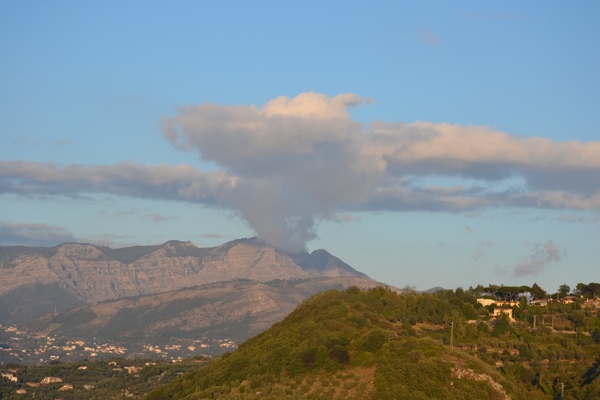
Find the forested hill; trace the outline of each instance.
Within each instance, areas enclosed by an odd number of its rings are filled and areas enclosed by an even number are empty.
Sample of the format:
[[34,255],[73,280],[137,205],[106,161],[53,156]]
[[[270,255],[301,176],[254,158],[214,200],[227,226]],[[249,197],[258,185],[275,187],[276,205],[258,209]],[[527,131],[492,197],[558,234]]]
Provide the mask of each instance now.
[[[581,311],[581,304],[561,305],[565,318],[560,320],[565,331],[558,332],[543,324],[542,312],[549,312],[550,308],[528,307],[515,315],[520,319],[511,323],[506,315],[492,320],[489,310],[476,302],[477,293],[462,290],[420,294],[407,292],[400,294],[381,288],[363,291],[353,287],[343,292],[329,291],[314,296],[303,303],[283,321],[241,345],[237,351],[224,355],[199,371],[185,376],[149,395],[149,400],[218,398],[225,399],[270,399],[293,398],[332,399],[554,399],[564,390],[566,399],[600,399],[600,383],[598,367],[600,363],[599,335],[575,334],[576,325],[569,325],[568,313]],[[538,315],[536,329],[532,330],[533,315]],[[589,316],[598,319],[597,309]]]

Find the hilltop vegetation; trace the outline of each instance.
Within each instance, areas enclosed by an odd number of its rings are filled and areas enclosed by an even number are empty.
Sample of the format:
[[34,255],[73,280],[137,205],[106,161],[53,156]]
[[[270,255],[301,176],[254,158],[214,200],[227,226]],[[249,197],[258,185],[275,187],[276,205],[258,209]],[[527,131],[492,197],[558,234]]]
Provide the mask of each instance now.
[[[564,399],[595,399],[600,397],[600,350],[598,330],[591,336],[576,331],[582,312],[588,326],[598,327],[598,310],[583,309],[579,303],[554,305],[548,307],[513,307],[517,322],[511,323],[505,313],[495,320],[490,318],[491,311],[477,303],[478,289],[439,291],[433,294],[409,292],[401,294],[382,288],[363,291],[353,287],[343,292],[329,291],[314,296],[302,304],[285,319],[264,332],[242,344],[236,352],[227,354],[198,371],[183,377],[149,395],[149,400],[218,398],[225,399],[303,398],[324,399],[424,399],[433,398],[456,399],[547,399],[557,398],[564,389]],[[544,324],[544,314],[554,312],[554,323],[562,325],[559,333]],[[537,329],[533,330],[531,322],[537,314]]]
[[[243,343],[237,351],[225,354],[201,369],[195,359],[176,364],[143,360],[115,360],[117,366],[104,362],[56,363],[43,367],[8,365],[0,371],[14,377],[16,382],[0,377],[0,398],[137,398],[185,373],[180,378],[148,395],[149,400],[218,398],[223,399],[258,399],[301,398],[324,399],[529,399],[598,399],[600,394],[600,317],[595,284],[579,284],[574,292],[579,296],[568,298],[566,288],[553,296],[557,300],[542,307],[532,305],[516,292],[539,288],[494,286],[440,291],[420,294],[408,289],[401,294],[381,287],[365,291],[352,287],[342,292],[332,290],[318,294],[305,301],[286,318],[268,330]],[[517,305],[505,306],[515,319],[501,311],[496,319],[492,316],[503,301],[513,302],[518,299]],[[48,376],[59,377],[63,381],[44,385],[32,385]],[[476,301],[482,296],[495,298],[497,304],[483,306]],[[548,294],[541,291],[535,298],[544,298]],[[26,394],[17,394],[18,389],[26,389]],[[559,302],[560,297],[574,302]],[[127,372],[133,365],[138,367],[132,372]]]
[[211,360],[200,356],[180,362],[176,363],[164,360],[128,360],[120,358],[115,358],[103,361],[94,361],[84,360],[80,362],[65,364],[55,361],[51,365],[43,366],[25,366],[11,363],[0,369],[0,373],[5,376],[0,377],[0,399],[56,399],[89,400],[124,399],[140,398],[151,390],[158,386],[172,381],[180,375],[194,371]]

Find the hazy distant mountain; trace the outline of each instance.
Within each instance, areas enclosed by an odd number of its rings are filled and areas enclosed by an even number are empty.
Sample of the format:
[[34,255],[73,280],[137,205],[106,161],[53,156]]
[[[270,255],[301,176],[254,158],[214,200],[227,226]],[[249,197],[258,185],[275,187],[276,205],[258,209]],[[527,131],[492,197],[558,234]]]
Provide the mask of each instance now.
[[434,293],[438,291],[440,291],[447,290],[442,287],[437,286],[423,291],[421,292],[425,293]]
[[28,331],[40,335],[51,335],[104,342],[117,340],[128,349],[132,343],[150,342],[156,344],[170,343],[178,339],[219,338],[229,338],[238,343],[268,328],[285,317],[303,300],[311,295],[332,288],[342,290],[350,286],[356,286],[364,288],[375,287],[377,283],[368,278],[346,276],[342,277],[298,279],[285,281],[280,280],[263,283],[254,281],[242,280],[214,283],[201,286],[162,293],[95,303],[47,315],[23,325]]
[[324,250],[317,250],[312,253],[291,254],[283,253],[252,238],[236,240],[214,248],[198,248],[190,242],[170,241],[161,245],[132,247],[117,249],[77,243],[67,243],[49,248],[16,246],[0,247],[0,320],[7,324],[19,323],[39,317],[45,314],[91,303],[176,291],[185,288],[242,279],[258,282],[320,278],[355,277],[370,280],[365,274],[359,272]]

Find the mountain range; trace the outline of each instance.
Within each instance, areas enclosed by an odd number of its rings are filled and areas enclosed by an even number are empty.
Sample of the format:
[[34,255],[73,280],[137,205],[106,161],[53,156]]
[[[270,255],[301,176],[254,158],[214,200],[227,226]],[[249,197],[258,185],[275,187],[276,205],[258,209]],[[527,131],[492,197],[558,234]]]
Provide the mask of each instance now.
[[16,246],[0,247],[0,323],[5,325],[18,324],[39,335],[47,334],[96,339],[116,338],[130,342],[144,338],[156,342],[166,338],[227,337],[239,342],[270,327],[274,323],[282,319],[304,299],[315,293],[333,288],[342,289],[352,286],[367,288],[384,285],[373,280],[324,250],[291,254],[279,251],[255,238],[235,240],[213,248],[198,248],[190,242],[170,241],[160,245],[131,247],[116,249],[88,244],[68,243],[49,248]]

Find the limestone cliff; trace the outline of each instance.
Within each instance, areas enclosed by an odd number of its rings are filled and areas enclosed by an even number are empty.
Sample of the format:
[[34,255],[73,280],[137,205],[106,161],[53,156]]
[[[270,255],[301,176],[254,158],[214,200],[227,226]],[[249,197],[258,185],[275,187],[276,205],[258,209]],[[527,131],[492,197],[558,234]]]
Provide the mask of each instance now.
[[218,282],[237,280],[249,280],[257,282],[343,276],[367,277],[323,250],[307,253],[290,255],[263,244],[254,238],[233,241],[214,248],[198,248],[190,242],[171,241],[155,246],[140,246],[118,249],[75,243],[67,243],[50,248],[36,248],[16,246],[0,248],[0,322],[15,323],[32,319],[47,313],[85,304],[166,292]]

